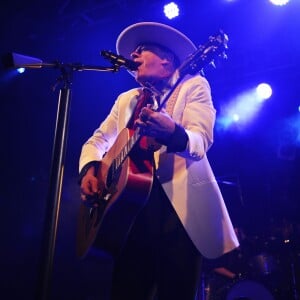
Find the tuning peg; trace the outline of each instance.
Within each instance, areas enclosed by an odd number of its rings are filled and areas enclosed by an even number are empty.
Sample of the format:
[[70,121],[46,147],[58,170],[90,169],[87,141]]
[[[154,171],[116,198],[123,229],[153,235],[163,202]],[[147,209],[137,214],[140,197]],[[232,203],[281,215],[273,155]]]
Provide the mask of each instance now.
[[209,64],[211,67],[216,68],[215,61],[213,59]]

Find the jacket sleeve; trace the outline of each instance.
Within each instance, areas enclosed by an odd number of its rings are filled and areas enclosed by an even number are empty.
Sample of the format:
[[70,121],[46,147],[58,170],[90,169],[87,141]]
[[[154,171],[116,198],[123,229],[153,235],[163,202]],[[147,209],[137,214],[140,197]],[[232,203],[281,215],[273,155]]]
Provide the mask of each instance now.
[[110,112],[106,118],[101,124],[94,132],[92,136],[86,141],[82,147],[79,163],[79,172],[81,172],[84,167],[89,163],[95,161],[100,161],[104,155],[114,142],[117,136],[118,128],[118,107],[119,103],[118,98],[112,108]]
[[184,106],[181,119],[180,124],[185,130],[188,136],[188,140],[186,150],[177,154],[184,157],[196,160],[201,160],[213,143],[213,134],[216,112],[212,100],[210,87],[208,81],[203,77],[197,75],[187,80],[183,86],[181,92],[183,93],[181,96],[184,102]]

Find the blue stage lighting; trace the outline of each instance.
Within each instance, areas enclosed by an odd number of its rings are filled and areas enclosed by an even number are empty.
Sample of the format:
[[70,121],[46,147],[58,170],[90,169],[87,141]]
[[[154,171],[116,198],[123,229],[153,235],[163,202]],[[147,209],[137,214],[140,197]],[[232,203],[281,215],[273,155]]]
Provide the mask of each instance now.
[[178,16],[179,14],[179,8],[177,4],[173,2],[169,2],[171,3],[165,5],[164,7],[164,11],[165,15],[168,19],[172,19]]
[[275,5],[280,6],[286,5],[289,1],[290,0],[271,0],[269,1]]
[[262,83],[257,86],[256,91],[258,98],[258,100],[265,100],[271,97],[272,93],[272,89],[270,85],[265,83]]
[[262,96],[258,94],[257,88],[253,88],[246,91],[236,96],[229,102],[220,108],[220,114],[217,120],[217,130],[226,130],[233,126],[234,128],[239,129],[243,129],[253,121],[261,109],[264,103],[262,100],[263,97],[270,96],[270,91],[264,83],[258,90],[262,89],[264,92]]

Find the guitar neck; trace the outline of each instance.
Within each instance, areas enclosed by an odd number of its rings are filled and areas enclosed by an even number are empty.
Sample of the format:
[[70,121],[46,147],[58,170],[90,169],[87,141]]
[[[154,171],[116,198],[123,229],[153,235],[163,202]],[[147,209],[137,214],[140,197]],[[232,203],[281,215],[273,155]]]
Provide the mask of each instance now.
[[137,144],[141,137],[139,128],[137,128],[124,146],[120,152],[119,155],[116,156],[113,162],[113,166],[114,172],[117,172],[121,166],[132,150],[136,144]]

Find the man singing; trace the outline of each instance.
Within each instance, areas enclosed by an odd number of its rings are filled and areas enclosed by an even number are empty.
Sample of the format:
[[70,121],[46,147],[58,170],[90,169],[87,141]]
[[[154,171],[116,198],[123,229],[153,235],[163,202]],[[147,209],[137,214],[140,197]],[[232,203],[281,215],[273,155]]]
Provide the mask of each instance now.
[[[200,74],[184,76],[163,109],[156,111],[159,102],[172,87],[176,78],[178,68],[187,57],[197,49],[189,38],[174,28],[163,24],[151,22],[143,22],[129,26],[122,31],[117,40],[116,47],[119,54],[137,63],[138,67],[133,73],[137,82],[140,86],[120,94],[107,117],[83,146],[80,158],[81,199],[85,205],[96,205],[94,196],[100,193],[103,186],[99,182],[97,171],[104,156],[114,144],[120,132],[125,128],[139,131],[141,135],[150,137],[162,146],[154,153],[153,161],[154,171],[150,191],[144,204],[133,219],[121,250],[114,258],[114,265],[112,281],[111,300],[144,300],[148,299],[171,300],[194,300],[199,282],[202,257],[215,258],[234,249],[239,245],[220,191],[207,158],[206,154],[213,142],[213,131],[215,119],[215,111],[212,100],[209,83]],[[129,156],[134,161],[139,151],[135,150]],[[110,220],[113,225],[119,220]],[[138,197],[132,193],[132,198]],[[126,205],[123,210],[126,215]],[[122,201],[122,195],[118,201]]]

